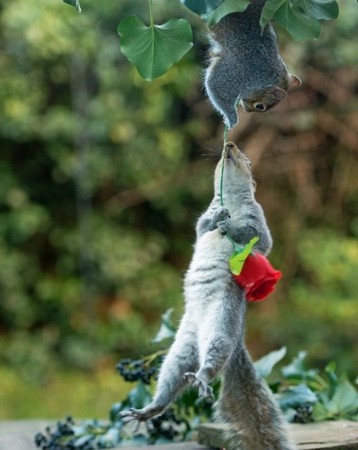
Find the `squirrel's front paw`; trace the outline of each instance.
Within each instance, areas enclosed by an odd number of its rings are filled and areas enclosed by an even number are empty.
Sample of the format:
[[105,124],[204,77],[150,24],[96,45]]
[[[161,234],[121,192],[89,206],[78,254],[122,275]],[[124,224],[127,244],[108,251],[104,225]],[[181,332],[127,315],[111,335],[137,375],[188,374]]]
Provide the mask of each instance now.
[[213,217],[212,219],[212,223],[215,227],[219,222],[229,219],[230,219],[230,214],[228,209],[224,207],[219,207],[215,212]]
[[227,220],[223,220],[217,223],[217,227],[221,234],[225,234],[229,233],[229,231],[231,227],[231,223],[230,219],[225,219]]
[[195,373],[189,372],[188,372],[183,375],[184,379],[198,389],[199,393],[200,396],[206,398],[213,399],[213,392],[212,388],[208,385],[206,381],[198,377]]

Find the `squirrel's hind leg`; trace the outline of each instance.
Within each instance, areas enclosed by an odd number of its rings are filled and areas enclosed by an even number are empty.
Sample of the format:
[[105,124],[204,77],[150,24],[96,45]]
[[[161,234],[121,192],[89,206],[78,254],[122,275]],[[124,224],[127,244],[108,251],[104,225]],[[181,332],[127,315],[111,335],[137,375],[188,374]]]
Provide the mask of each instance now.
[[185,388],[188,383],[184,376],[185,372],[196,370],[198,366],[198,353],[196,340],[196,333],[188,320],[184,317],[181,324],[177,332],[175,340],[170,349],[164,361],[159,374],[156,391],[154,395],[153,400],[149,405],[141,409],[131,409],[122,413],[122,417],[135,420],[145,421],[164,412],[170,405],[181,391]]
[[215,378],[216,378],[225,365],[238,341],[241,339],[243,328],[242,320],[244,315],[245,304],[240,307],[239,303],[243,300],[236,295],[236,286],[228,289],[225,294],[220,294],[226,298],[211,299],[210,304],[210,310],[200,326],[198,337],[199,357],[200,365],[197,373],[187,373],[186,377],[193,385],[199,389],[200,396],[211,397],[211,389],[207,384]]

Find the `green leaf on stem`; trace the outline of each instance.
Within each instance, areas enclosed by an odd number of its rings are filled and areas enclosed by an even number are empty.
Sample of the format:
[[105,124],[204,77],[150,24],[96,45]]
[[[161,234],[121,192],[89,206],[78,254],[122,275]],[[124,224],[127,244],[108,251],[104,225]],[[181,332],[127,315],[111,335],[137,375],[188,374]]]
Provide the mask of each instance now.
[[161,25],[154,25],[146,26],[137,16],[130,16],[122,21],[118,26],[117,31],[121,38],[120,48],[122,52],[127,58],[137,69],[140,75],[145,79],[150,81],[166,73],[169,68],[176,63],[189,51],[192,46],[192,31],[189,22],[184,19],[172,19]]

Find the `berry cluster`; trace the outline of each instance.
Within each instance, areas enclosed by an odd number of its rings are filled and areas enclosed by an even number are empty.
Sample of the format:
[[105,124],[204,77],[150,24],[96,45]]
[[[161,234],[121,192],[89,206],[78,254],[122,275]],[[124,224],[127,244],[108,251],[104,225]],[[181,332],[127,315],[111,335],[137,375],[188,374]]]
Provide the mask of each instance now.
[[98,421],[89,421],[83,425],[75,425],[71,417],[67,417],[65,421],[57,423],[56,428],[52,431],[50,427],[46,427],[46,433],[37,433],[34,439],[36,447],[40,448],[42,450],[96,450],[104,448],[111,448],[120,441],[120,438],[117,429],[115,443],[113,439],[106,438],[111,427],[100,425]]
[[[34,440],[36,446],[42,450],[56,450],[71,449],[71,442],[74,436],[74,432],[72,426],[74,423],[72,417],[68,416],[64,422],[58,422],[55,430],[51,431],[50,427],[46,427],[46,435],[40,432],[36,434]],[[82,450],[89,450],[89,447],[81,447]]]
[[303,424],[313,422],[313,405],[310,403],[303,403],[296,408],[296,413],[293,419],[294,424],[295,423],[301,423]]
[[125,381],[133,382],[141,380],[144,384],[150,384],[151,379],[157,374],[159,365],[162,360],[162,355],[155,357],[151,359],[147,358],[134,360],[128,359],[122,359],[116,366],[116,368]]
[[164,438],[172,441],[179,437],[181,441],[185,434],[190,429],[189,425],[186,421],[182,419],[177,417],[172,408],[161,415],[157,417],[152,418],[148,424],[148,431],[150,436],[150,440],[154,442],[159,438]]

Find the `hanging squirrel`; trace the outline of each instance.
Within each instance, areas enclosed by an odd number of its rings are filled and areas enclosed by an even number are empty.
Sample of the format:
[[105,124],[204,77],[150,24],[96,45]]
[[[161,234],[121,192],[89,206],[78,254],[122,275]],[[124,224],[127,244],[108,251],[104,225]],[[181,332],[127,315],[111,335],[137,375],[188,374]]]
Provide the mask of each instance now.
[[[197,387],[201,396],[212,397],[212,390],[208,383],[223,372],[222,388],[216,409],[216,417],[229,425],[230,431],[226,437],[230,443],[226,450],[261,450],[291,450],[295,448],[287,439],[282,418],[274,398],[255,370],[245,345],[244,336],[244,322],[246,303],[244,291],[236,284],[230,271],[228,262],[233,250],[226,233],[236,242],[243,245],[256,236],[260,238],[254,249],[266,255],[271,250],[272,240],[261,206],[254,199],[255,183],[252,177],[250,160],[233,143],[227,142],[225,152],[215,170],[214,197],[209,207],[199,219],[196,227],[197,237],[193,257],[184,280],[185,311],[173,343],[162,365],[152,403],[142,409],[132,409],[122,413],[122,417],[144,421],[162,413],[182,390],[189,385]],[[221,184],[221,171],[224,163],[225,176]],[[221,194],[224,199],[226,208],[221,206]]]
[[212,104],[224,118],[226,125],[231,129],[238,121],[237,108],[239,101],[247,112],[255,111],[264,112],[276,105],[286,96],[289,88],[298,86],[302,83],[298,77],[289,73],[279,53],[276,35],[271,24],[267,24],[263,31],[259,23],[262,10],[266,0],[252,0],[244,12],[231,13],[222,18],[211,30],[208,37],[211,43],[210,64],[206,71],[205,82],[206,91]]

